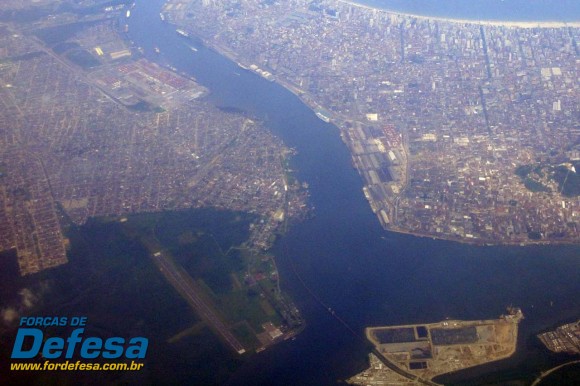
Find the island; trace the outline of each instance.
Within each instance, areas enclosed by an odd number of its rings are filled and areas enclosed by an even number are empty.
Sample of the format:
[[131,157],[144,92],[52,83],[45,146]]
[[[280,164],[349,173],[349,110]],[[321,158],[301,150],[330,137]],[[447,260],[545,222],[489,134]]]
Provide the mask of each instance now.
[[366,337],[374,347],[373,353],[369,355],[371,367],[349,379],[347,383],[355,385],[380,384],[399,385],[418,384],[437,385],[430,379],[443,374],[510,357],[516,349],[519,322],[524,318],[520,308],[508,307],[508,313],[495,320],[466,321],[446,320],[438,323],[366,328]]
[[277,82],[298,96],[321,120],[335,124],[352,155],[352,164],[363,180],[363,192],[372,210],[386,230],[475,244],[579,243],[580,179],[577,173],[580,160],[577,60],[579,52],[580,23],[476,21],[418,17],[335,0],[255,1],[169,0],[161,11],[164,20],[236,62],[244,69],[268,80]]

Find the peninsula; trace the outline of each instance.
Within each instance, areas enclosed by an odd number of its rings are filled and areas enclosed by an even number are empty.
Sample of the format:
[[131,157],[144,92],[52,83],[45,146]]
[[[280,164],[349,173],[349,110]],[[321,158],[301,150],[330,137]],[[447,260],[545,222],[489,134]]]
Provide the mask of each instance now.
[[352,155],[352,163],[363,179],[365,198],[385,229],[422,236],[482,244],[579,243],[580,179],[576,171],[580,164],[578,105],[580,86],[576,75],[580,29],[575,23],[538,23],[528,24],[488,21],[449,20],[405,15],[336,0],[277,2],[168,0],[162,12],[165,20],[237,62],[241,67],[282,85],[297,95],[323,120],[335,124]]

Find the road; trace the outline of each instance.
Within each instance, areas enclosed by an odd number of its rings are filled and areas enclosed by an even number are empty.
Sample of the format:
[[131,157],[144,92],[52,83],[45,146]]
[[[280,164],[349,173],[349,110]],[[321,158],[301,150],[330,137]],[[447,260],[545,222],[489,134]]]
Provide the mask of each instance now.
[[531,385],[531,386],[535,386],[541,383],[542,380],[549,375],[563,367],[574,364],[576,364],[580,363],[580,360],[576,360],[574,361],[568,362],[561,365],[555,367],[542,373],[541,374]]
[[231,332],[229,328],[224,323],[211,307],[206,304],[203,299],[199,296],[198,291],[190,276],[181,268],[176,265],[169,256],[161,252],[157,252],[152,255],[153,260],[166,278],[183,297],[196,312],[239,354],[245,353],[244,347]]

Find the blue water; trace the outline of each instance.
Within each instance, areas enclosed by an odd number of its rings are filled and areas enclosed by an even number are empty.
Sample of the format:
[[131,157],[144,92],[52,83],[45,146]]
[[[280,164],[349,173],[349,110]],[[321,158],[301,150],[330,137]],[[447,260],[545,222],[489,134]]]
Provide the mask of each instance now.
[[[328,385],[364,369],[368,350],[361,336],[365,326],[433,322],[448,317],[460,319],[496,318],[511,304],[522,307],[527,319],[522,323],[518,354],[512,359],[484,367],[485,371],[510,371],[530,363],[539,365],[523,372],[538,371],[556,360],[528,347],[527,341],[539,330],[560,321],[577,318],[580,311],[580,261],[579,246],[479,247],[396,234],[383,231],[362,194],[362,180],[351,165],[349,152],[340,139],[338,128],[321,121],[295,96],[281,87],[246,71],[211,50],[198,45],[198,52],[193,53],[170,25],[161,23],[158,14],[162,0],[138,3],[130,20],[130,37],[154,58],[191,74],[211,90],[211,100],[218,105],[236,107],[264,120],[268,127],[299,153],[291,162],[299,179],[309,183],[312,203],[315,207],[315,218],[295,226],[275,247],[283,287],[297,303],[308,323],[306,330],[293,341],[283,343],[258,355],[240,368],[229,383],[235,385]],[[331,307],[354,330],[354,335],[329,313],[327,307]],[[483,370],[460,373],[459,378],[468,379]],[[152,53],[155,45],[162,50],[160,58]]]
[[355,0],[355,2],[379,8],[420,15],[462,19],[485,20],[537,21],[580,21],[580,1],[575,0],[447,0]]

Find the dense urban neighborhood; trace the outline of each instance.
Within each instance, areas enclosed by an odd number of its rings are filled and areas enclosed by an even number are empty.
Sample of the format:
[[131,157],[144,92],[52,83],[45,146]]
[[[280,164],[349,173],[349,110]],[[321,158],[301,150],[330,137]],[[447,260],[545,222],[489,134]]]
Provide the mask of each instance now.
[[211,1],[170,0],[164,8],[163,17],[248,69],[270,80],[279,82],[298,95],[324,120],[333,122],[340,128],[342,138],[352,152],[353,164],[365,181],[364,193],[378,218],[386,229],[419,235],[482,244],[520,244],[554,242],[579,242],[579,180],[576,170],[580,157],[579,140],[580,136],[578,66],[580,27],[575,23],[476,22],[427,18],[397,14],[342,1]]

